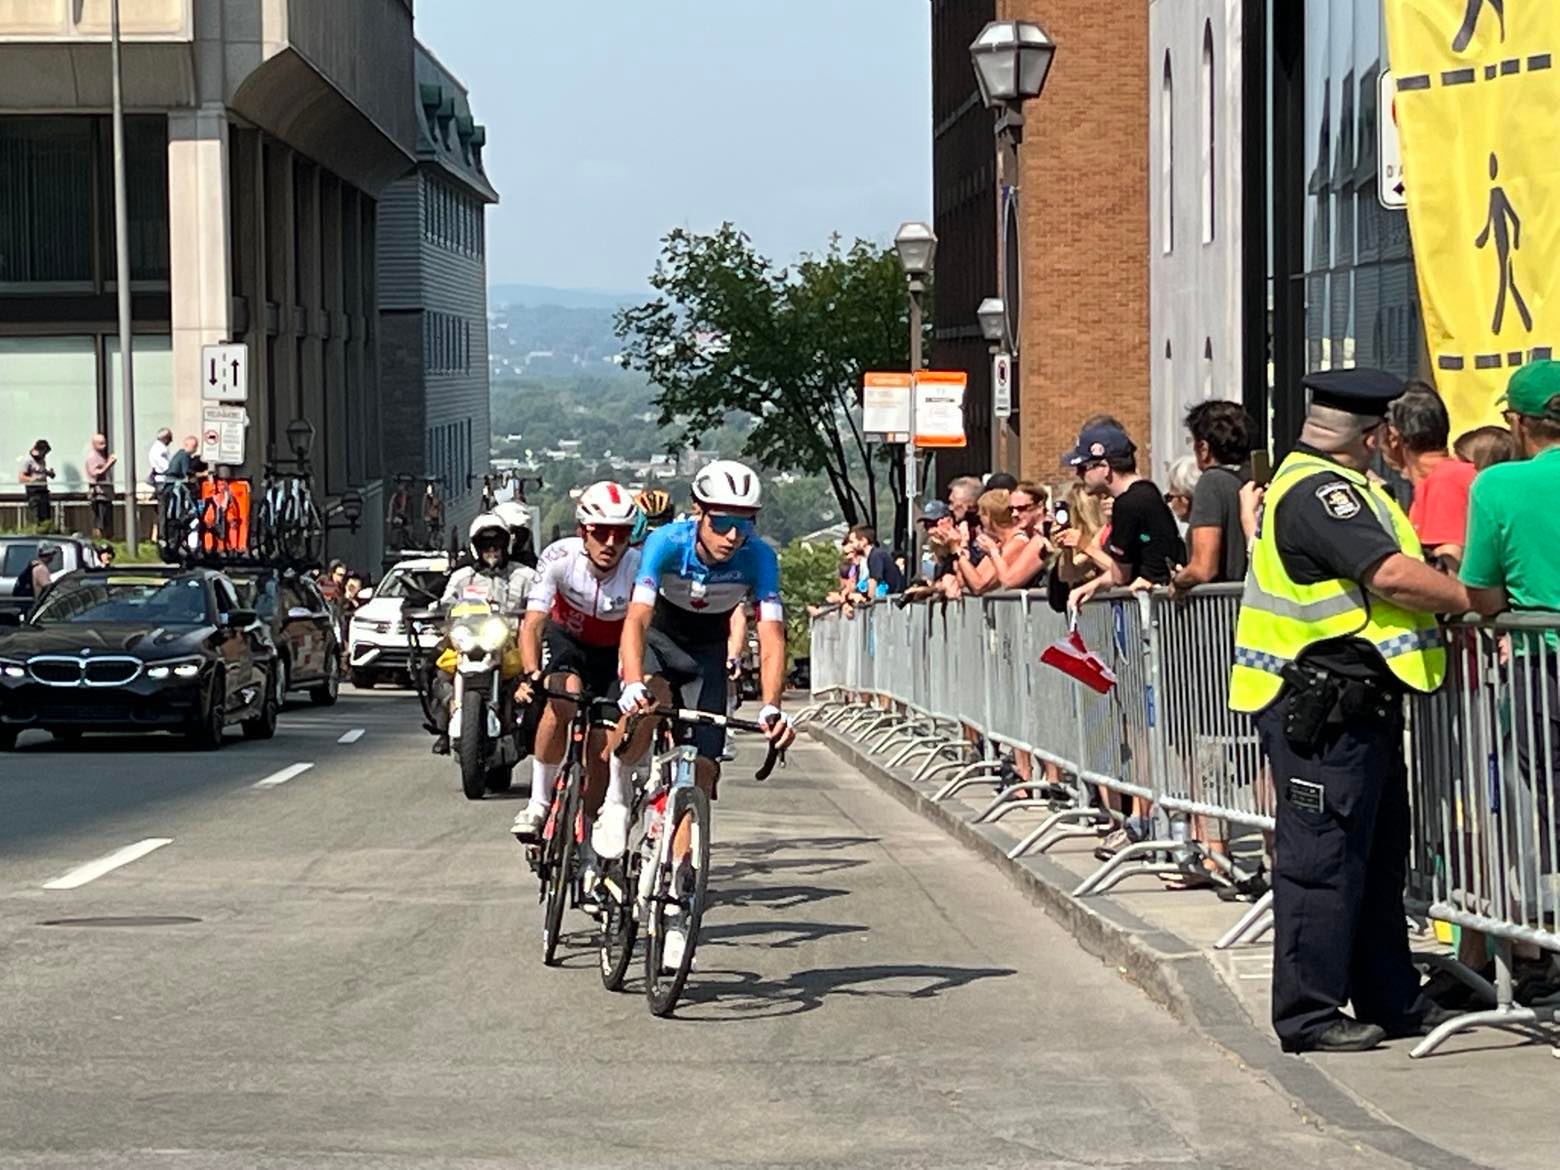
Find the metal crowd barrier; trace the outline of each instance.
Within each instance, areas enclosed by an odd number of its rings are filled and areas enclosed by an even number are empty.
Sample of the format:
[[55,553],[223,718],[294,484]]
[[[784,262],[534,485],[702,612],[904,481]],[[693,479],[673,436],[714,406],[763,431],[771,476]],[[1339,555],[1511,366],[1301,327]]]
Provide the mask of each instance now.
[[[1274,788],[1250,718],[1228,709],[1228,679],[1241,586],[1205,586],[1176,601],[1163,592],[1102,594],[1076,617],[1084,641],[1110,665],[1119,680],[1111,694],[1100,696],[1039,661],[1043,648],[1067,634],[1068,621],[1034,592],[999,593],[957,602],[884,603],[819,616],[812,625],[813,705],[802,716],[850,734],[893,766],[919,764],[913,782],[934,781],[936,801],[981,784],[995,790],[974,821],[993,821],[1024,808],[1046,814],[1008,853],[1014,858],[1097,832],[1102,821],[1122,814],[1093,800],[1090,788],[1135,799],[1151,810],[1149,838],[1121,849],[1075,889],[1075,897],[1101,893],[1131,874],[1206,874],[1209,860],[1229,879],[1230,859],[1205,850],[1195,838],[1194,817],[1269,838],[1274,825]],[[1488,1006],[1442,1025],[1412,1052],[1427,1055],[1456,1032],[1483,1025],[1524,1031],[1560,1021],[1556,1003],[1517,1004],[1513,977],[1514,947],[1538,947],[1545,956],[1560,955],[1560,832],[1556,796],[1560,775],[1560,617],[1529,615],[1451,625],[1449,681],[1437,694],[1410,699],[1405,745],[1412,810],[1407,903],[1422,916],[1485,935],[1494,946],[1495,981],[1443,960]],[[1256,941],[1272,926],[1270,893],[1249,909],[1216,946]],[[1029,760],[1031,775],[1020,781],[1011,756]]]

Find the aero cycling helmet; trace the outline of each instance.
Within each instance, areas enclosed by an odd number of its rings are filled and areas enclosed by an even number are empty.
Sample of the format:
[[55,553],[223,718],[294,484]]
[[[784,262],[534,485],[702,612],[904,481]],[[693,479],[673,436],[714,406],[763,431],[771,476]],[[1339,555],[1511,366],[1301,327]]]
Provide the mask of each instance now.
[[761,485],[757,474],[744,464],[728,460],[716,460],[699,471],[693,480],[692,497],[702,505],[719,508],[758,509],[761,505]]
[[531,515],[524,505],[514,501],[506,501],[496,505],[491,514],[500,518],[508,529],[513,533],[521,529],[528,529],[530,525]]
[[608,481],[601,481],[586,488],[579,498],[576,509],[576,520],[581,524],[597,524],[626,527],[632,527],[639,512],[629,492],[617,483]]
[[646,489],[635,495],[635,504],[651,526],[657,526],[667,523],[672,519],[674,512],[672,499],[666,491],[659,489]]

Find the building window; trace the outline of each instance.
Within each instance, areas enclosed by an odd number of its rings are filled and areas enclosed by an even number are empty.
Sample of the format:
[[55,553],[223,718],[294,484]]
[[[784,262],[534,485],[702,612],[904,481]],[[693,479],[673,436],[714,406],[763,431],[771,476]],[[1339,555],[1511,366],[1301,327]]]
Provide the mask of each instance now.
[[98,400],[98,371],[95,338],[88,336],[0,338],[0,418],[4,419],[10,449],[4,453],[10,482],[6,490],[18,491],[17,472],[28,447],[38,438],[49,439],[54,449],[49,461],[56,472],[55,490],[82,490],[85,486],[85,454],[91,435],[99,429]]
[[93,126],[91,118],[22,118],[0,119],[0,239],[0,283],[90,283],[93,279]]
[[[149,469],[146,460],[146,452],[158,430],[173,423],[173,376],[171,336],[135,334],[132,340],[132,366],[134,377],[135,469],[138,479],[144,481]],[[106,425],[102,429],[110,436],[111,450],[121,454],[114,468],[114,482],[123,489],[129,465],[120,414],[120,357],[118,336],[104,338],[108,373]]]
[[1216,233],[1216,110],[1216,86],[1213,36],[1211,22],[1205,22],[1202,56],[1202,105],[1204,125],[1202,168],[1202,239],[1205,244],[1214,241]]
[[1174,186],[1173,81],[1170,54],[1166,52],[1164,60],[1161,100],[1161,177],[1162,199],[1161,215],[1162,247],[1164,254],[1172,253],[1174,246]]
[[1174,381],[1173,350],[1171,341],[1167,339],[1164,348],[1163,371],[1163,383],[1166,401],[1174,402],[1178,401],[1175,390]]
[[1203,379],[1202,396],[1205,401],[1214,399],[1214,381],[1213,377],[1214,363],[1213,345],[1210,337],[1205,339],[1203,370]]

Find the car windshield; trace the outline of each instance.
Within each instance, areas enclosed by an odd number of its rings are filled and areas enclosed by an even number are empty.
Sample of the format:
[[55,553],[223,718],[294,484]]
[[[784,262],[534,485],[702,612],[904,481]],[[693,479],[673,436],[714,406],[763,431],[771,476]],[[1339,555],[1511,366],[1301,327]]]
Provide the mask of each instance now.
[[34,625],[58,624],[135,623],[149,625],[197,625],[209,620],[204,582],[198,577],[173,578],[124,576],[94,577],[73,581],[67,578],[51,591],[30,619]]
[[397,568],[390,571],[376,590],[374,596],[380,598],[409,598],[417,602],[436,601],[442,596],[446,574],[430,570],[418,570]]
[[260,579],[230,576],[243,607],[255,609],[259,617],[268,621],[275,616],[277,598],[275,582],[268,579],[262,589]]
[[0,551],[4,561],[0,561],[0,578],[14,579],[37,553],[38,541],[23,541],[6,544]]

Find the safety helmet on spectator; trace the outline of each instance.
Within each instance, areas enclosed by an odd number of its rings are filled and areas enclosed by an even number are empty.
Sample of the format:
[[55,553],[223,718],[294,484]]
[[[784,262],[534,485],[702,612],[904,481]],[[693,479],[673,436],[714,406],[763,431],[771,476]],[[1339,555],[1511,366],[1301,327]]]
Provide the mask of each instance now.
[[715,460],[699,471],[693,480],[692,493],[694,499],[707,508],[729,508],[757,510],[761,505],[761,483],[756,473],[742,463],[729,460]]
[[576,520],[581,524],[595,524],[626,527],[632,527],[639,512],[630,493],[619,484],[609,481],[601,481],[586,488],[579,498],[576,509]]

